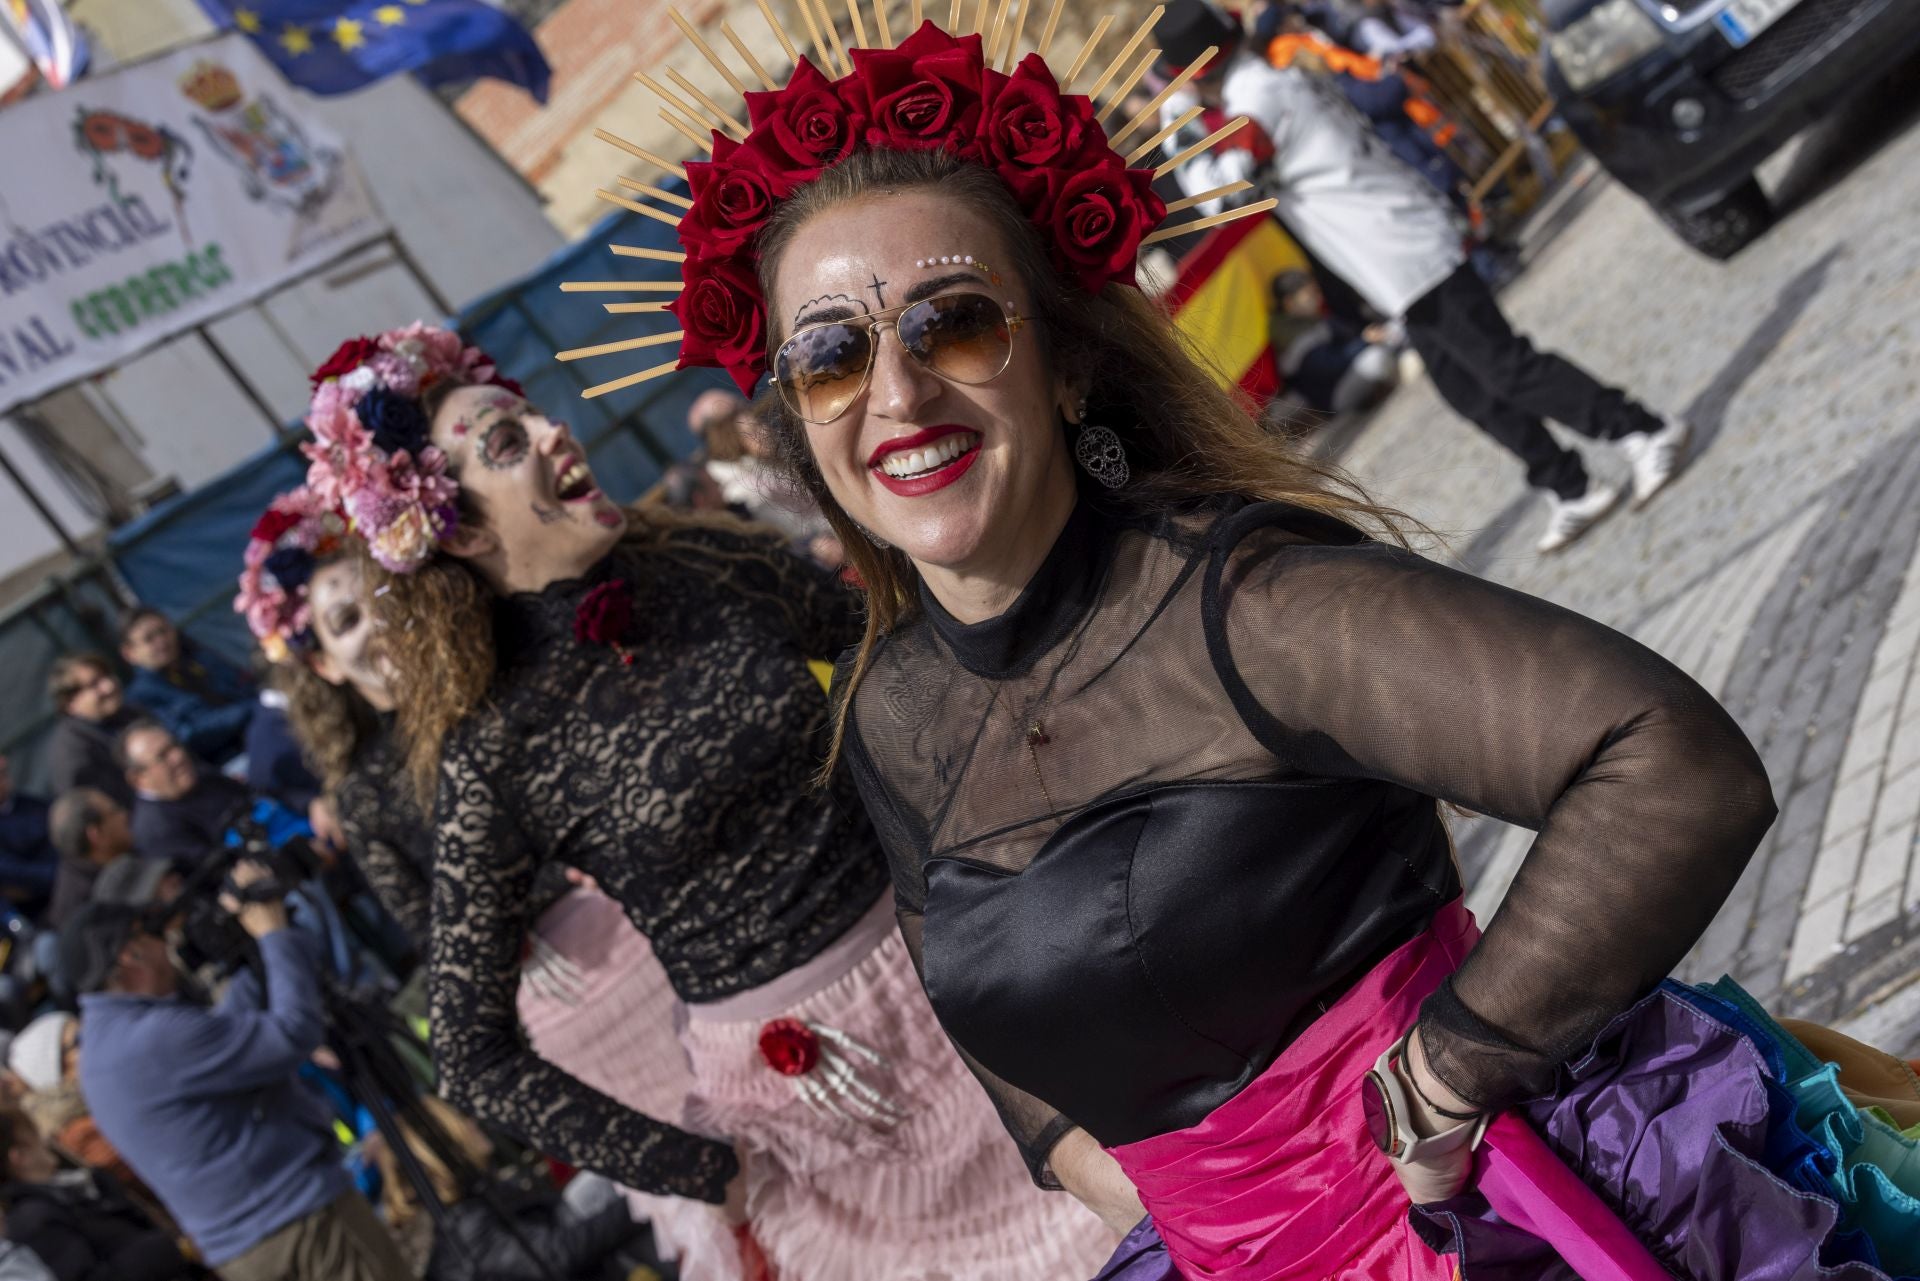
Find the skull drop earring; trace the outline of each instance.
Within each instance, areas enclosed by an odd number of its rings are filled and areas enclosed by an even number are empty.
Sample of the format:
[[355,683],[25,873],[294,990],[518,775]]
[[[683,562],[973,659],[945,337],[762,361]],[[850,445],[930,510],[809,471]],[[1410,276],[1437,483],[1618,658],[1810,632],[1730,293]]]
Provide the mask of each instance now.
[[1087,400],[1083,396],[1078,405],[1078,431],[1074,451],[1076,462],[1105,488],[1114,489],[1124,486],[1130,478],[1130,466],[1122,441],[1111,428],[1087,423]]

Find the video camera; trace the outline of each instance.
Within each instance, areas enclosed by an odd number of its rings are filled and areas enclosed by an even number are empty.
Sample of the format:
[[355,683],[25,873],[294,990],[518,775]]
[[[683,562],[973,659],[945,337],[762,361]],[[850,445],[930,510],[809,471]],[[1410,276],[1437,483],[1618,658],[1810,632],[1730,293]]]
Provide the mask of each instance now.
[[[243,903],[280,901],[304,882],[320,875],[324,865],[305,833],[277,822],[273,807],[259,803],[234,812],[222,825],[227,835],[188,876],[177,895],[154,910],[153,927],[158,931],[177,919],[180,931],[177,953],[182,966],[192,972],[210,965],[223,973],[231,972],[254,956],[252,940],[220,900],[227,893]],[[232,868],[243,859],[266,867],[271,875],[242,889],[230,884]]]

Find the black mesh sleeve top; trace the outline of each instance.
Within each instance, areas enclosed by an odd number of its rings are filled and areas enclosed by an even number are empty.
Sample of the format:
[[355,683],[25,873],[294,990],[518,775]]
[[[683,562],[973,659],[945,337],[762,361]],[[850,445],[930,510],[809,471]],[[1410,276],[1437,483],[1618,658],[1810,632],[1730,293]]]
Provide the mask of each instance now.
[[[514,1002],[530,887],[539,868],[556,859],[592,875],[647,937],[676,992],[687,1002],[705,1002],[759,986],[819,954],[886,892],[886,867],[850,779],[819,790],[810,780],[826,750],[826,697],[805,661],[833,655],[860,635],[853,596],[835,581],[774,547],[730,530],[681,529],[654,546],[624,543],[586,577],[501,601],[495,616],[501,666],[489,706],[459,727],[444,750],[433,866],[431,1004],[434,1049],[448,1097],[554,1154],[639,1190],[718,1200],[736,1165],[730,1147],[633,1112],[541,1060],[517,1039]],[[576,612],[589,591],[617,580],[630,590],[633,620],[621,647],[575,637]]]
[[1422,1034],[1440,1076],[1464,1097],[1493,1108],[1552,1089],[1557,1066],[1668,972],[1705,928],[1774,816],[1767,780],[1754,750],[1712,696],[1647,648],[1582,616],[1363,538],[1336,520],[1285,505],[1225,501],[1150,520],[1100,510],[1084,497],[1043,566],[1003,616],[963,626],[923,592],[920,611],[882,645],[855,694],[850,760],[888,852],[900,917],[936,1013],[987,1086],[1041,1182],[1048,1150],[1073,1125],[1112,1146],[1191,1126],[1252,1081],[1329,1003],[1461,891],[1438,801],[1449,801],[1539,832],[1522,872],[1461,971],[1423,1007]]

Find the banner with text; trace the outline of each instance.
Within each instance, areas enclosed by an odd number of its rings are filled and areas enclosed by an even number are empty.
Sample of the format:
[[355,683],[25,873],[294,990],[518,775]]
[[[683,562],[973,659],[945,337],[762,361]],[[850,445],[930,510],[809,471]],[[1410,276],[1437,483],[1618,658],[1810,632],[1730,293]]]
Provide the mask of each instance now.
[[385,231],[341,139],[302,112],[304,104],[243,36],[229,35],[13,105],[0,115],[0,352],[0,410],[94,373],[183,329],[231,309]]

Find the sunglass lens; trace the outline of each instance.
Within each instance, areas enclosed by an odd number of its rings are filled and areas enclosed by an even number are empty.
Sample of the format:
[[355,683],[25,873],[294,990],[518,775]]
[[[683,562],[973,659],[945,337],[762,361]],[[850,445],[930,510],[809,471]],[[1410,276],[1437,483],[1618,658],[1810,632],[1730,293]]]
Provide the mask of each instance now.
[[871,336],[865,327],[835,323],[810,327],[793,335],[777,350],[773,376],[790,407],[808,422],[823,423],[838,417],[859,393],[872,359]]
[[934,297],[905,310],[897,322],[902,344],[925,365],[944,378],[963,384],[979,384],[990,380],[1006,368],[1012,347],[1008,316],[999,303],[980,293],[963,293]]

